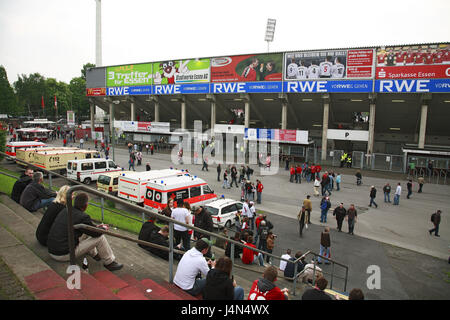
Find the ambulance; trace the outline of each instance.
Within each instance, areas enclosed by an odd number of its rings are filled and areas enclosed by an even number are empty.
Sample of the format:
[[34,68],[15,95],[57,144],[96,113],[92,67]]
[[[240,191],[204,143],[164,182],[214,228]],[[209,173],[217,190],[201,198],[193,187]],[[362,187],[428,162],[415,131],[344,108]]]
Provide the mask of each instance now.
[[104,173],[99,175],[97,182],[97,190],[100,191],[116,196],[117,196],[118,192],[118,187],[119,177],[123,175],[127,176],[126,175],[134,172],[132,171],[113,171],[115,172]]
[[184,170],[170,169],[163,169],[161,170],[154,170],[142,172],[133,172],[128,174],[124,174],[120,177],[119,181],[118,190],[118,197],[137,203],[139,205],[143,206],[146,192],[146,187],[148,182],[152,180],[165,178],[177,176],[181,176],[186,173]]
[[178,199],[182,199],[190,203],[191,206],[199,206],[217,199],[217,196],[204,180],[195,176],[188,174],[184,174],[184,175],[166,178],[157,179],[147,182],[146,191],[144,203],[144,207],[156,213],[163,209],[167,206],[168,199],[173,198],[175,207]]
[[40,148],[48,146],[46,144],[42,142],[30,141],[16,141],[14,142],[10,142],[6,143],[6,148],[5,152],[8,156],[7,155],[7,160],[14,161],[16,158],[17,151],[24,148]]
[[55,171],[59,170],[61,174],[65,174],[67,165],[69,160],[84,159],[99,158],[100,156],[99,152],[94,150],[53,150],[49,151],[36,152],[34,155],[34,161],[31,163],[36,166],[43,169]]
[[36,148],[38,147],[34,147],[32,148],[22,148],[17,150],[16,153],[16,163],[20,166],[24,167],[28,166],[22,162],[21,161],[32,163],[34,162],[34,155],[38,152],[48,151],[63,150],[81,150],[75,147],[44,147]]
[[88,185],[93,181],[97,181],[100,175],[106,173],[122,171],[122,168],[116,165],[113,160],[108,159],[104,158],[89,158],[91,159],[71,160],[67,161],[67,178],[79,181],[84,183]]

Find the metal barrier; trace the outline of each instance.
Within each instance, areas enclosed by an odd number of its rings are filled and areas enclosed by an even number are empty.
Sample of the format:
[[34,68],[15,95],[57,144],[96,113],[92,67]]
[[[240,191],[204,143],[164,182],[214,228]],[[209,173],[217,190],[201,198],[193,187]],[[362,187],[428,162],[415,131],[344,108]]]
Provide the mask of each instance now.
[[[180,252],[174,248],[174,224],[177,224],[217,239],[225,240],[231,244],[231,249],[230,258],[232,261],[232,266],[235,266],[234,261],[234,253],[236,245],[242,248],[246,248],[269,257],[282,261],[295,264],[294,273],[293,293],[295,296],[296,280],[301,274],[297,274],[297,263],[301,258],[294,261],[283,258],[264,251],[246,245],[242,243],[188,224],[182,223],[174,219],[158,214],[122,199],[113,196],[94,189],[79,182],[45,169],[39,168],[32,164],[25,161],[17,160],[28,165],[39,169],[49,174],[49,182],[51,182],[51,176],[54,175],[62,178],[76,185],[69,188],[66,195],[66,204],[68,212],[68,237],[70,264],[76,265],[75,248],[74,229],[81,229],[92,230],[126,240],[169,251],[169,283],[173,283],[173,263],[174,261],[173,252]],[[169,227],[169,248],[124,236],[108,231],[90,226],[77,224],[73,225],[73,214],[72,193],[78,190],[82,190],[98,196],[102,199],[106,199],[122,205],[130,209],[135,212],[142,212],[143,217],[146,215],[168,223]],[[337,276],[334,275],[334,266],[337,265],[345,268],[344,288],[344,292],[346,291],[348,279],[348,267],[335,261],[320,255],[309,250],[304,256],[310,255],[314,255],[314,267],[313,286],[315,283],[315,273],[318,257],[331,262],[333,267],[333,271],[331,275],[330,289],[332,289],[333,278]],[[119,214],[127,218],[142,222],[137,219],[120,213],[107,208],[107,210],[115,214]],[[17,179],[19,178],[0,170],[1,174]],[[258,273],[261,271],[249,270]],[[7,155],[1,151],[0,154]]]
[[353,151],[352,154],[352,168],[363,169],[364,167],[364,152],[360,151]]

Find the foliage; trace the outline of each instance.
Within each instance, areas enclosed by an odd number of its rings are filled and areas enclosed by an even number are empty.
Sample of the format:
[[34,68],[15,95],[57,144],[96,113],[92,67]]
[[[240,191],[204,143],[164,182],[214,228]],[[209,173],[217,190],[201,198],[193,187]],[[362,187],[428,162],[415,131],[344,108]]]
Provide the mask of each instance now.
[[13,114],[18,112],[17,105],[16,96],[13,89],[10,84],[8,80],[6,71],[4,67],[0,65],[0,114]]
[[[1,152],[5,153],[7,138],[7,129],[8,127],[6,123],[2,122],[0,124],[0,152]],[[3,160],[4,157],[1,153],[0,156],[0,161]]]

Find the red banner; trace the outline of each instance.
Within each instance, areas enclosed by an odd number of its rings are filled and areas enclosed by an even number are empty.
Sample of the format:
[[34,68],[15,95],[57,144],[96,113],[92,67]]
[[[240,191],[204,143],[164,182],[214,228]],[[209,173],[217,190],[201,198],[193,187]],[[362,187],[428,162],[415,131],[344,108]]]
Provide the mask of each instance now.
[[86,95],[89,96],[105,96],[106,94],[106,88],[87,88],[86,91],[87,92]]
[[[275,140],[277,140],[281,142],[286,141],[291,142],[295,142],[296,140],[296,130],[290,130],[280,129],[275,131]],[[278,132],[278,136],[277,138],[277,134]]]
[[422,65],[402,66],[398,66],[376,67],[376,79],[410,79],[433,78],[450,78],[450,64],[443,64],[441,65]]
[[142,131],[151,132],[151,122],[138,122],[138,131]]
[[374,55],[373,49],[367,50],[348,50],[347,57],[347,78],[368,78],[372,77],[373,53]]

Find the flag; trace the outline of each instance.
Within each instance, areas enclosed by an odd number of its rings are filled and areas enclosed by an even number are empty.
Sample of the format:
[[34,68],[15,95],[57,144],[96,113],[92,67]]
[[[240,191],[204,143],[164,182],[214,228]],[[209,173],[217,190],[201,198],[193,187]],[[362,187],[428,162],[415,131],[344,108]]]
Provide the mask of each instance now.
[[44,100],[43,96],[41,96],[41,103],[42,109],[45,109]]
[[57,109],[57,99],[55,94],[54,99],[54,105],[56,111]]

